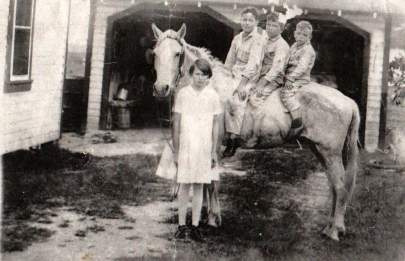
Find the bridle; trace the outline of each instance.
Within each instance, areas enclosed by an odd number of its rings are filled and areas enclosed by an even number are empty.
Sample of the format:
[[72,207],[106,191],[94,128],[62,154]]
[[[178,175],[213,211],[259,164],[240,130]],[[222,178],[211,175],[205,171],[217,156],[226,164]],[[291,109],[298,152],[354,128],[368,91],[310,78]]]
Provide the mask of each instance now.
[[175,40],[181,47],[180,57],[178,67],[178,72],[175,79],[175,86],[173,87],[177,88],[180,80],[184,73],[182,69],[183,63],[184,65],[185,55],[185,47],[183,42],[181,38],[168,34],[158,40],[154,48],[154,49],[158,47],[164,40],[169,39]]
[[[183,42],[181,38],[168,34],[163,37],[159,39],[158,40],[154,48],[155,50],[164,40],[169,39],[175,40],[181,47],[180,57],[178,67],[178,71],[175,80],[175,84],[174,88],[176,89],[177,88],[181,78],[182,78],[184,74],[182,68],[184,63],[185,57],[185,47]],[[162,126],[161,122],[163,121],[167,122],[171,125],[172,121],[171,116],[171,114],[169,114],[169,119],[164,119],[166,118],[159,117],[159,122]],[[172,107],[172,103],[173,95],[169,95],[169,109],[170,111]],[[158,109],[158,113],[161,115],[160,111]],[[174,151],[175,150],[171,147],[172,151]]]

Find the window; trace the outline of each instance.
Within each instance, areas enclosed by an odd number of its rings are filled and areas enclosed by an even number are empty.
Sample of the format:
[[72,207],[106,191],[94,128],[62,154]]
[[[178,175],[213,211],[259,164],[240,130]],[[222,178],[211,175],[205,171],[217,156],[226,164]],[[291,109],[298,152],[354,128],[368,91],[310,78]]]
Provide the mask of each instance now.
[[8,76],[8,81],[6,85],[6,91],[10,92],[17,91],[25,91],[30,89],[31,83],[31,60],[33,29],[33,21],[35,0],[12,0],[10,9],[11,19],[9,22],[8,55],[8,68],[7,72]]

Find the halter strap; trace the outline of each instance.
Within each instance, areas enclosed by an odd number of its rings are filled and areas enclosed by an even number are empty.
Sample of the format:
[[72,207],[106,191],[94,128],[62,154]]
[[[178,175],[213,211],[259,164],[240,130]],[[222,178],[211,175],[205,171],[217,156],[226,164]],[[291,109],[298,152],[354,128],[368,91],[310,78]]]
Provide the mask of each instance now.
[[172,34],[168,34],[166,35],[160,39],[158,39],[156,43],[155,48],[161,44],[161,42],[162,42],[166,39],[171,39],[177,41],[179,43],[181,47],[185,47],[184,46],[180,38],[176,36],[170,35]]

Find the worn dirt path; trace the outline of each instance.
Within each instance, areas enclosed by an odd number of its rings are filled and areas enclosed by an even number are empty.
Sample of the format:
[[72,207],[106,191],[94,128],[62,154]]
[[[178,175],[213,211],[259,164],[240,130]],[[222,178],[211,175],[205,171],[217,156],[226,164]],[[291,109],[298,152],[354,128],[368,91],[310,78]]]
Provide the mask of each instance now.
[[[139,207],[127,206],[123,206],[123,210],[129,218],[125,220],[121,219],[107,219],[93,218],[75,213],[64,208],[57,209],[53,212],[58,216],[52,218],[52,224],[31,224],[40,227],[44,227],[56,232],[48,241],[34,244],[24,251],[18,252],[4,253],[2,257],[3,261],[18,261],[22,260],[31,261],[65,261],[82,260],[87,261],[118,260],[123,257],[159,257],[168,252],[171,242],[166,239],[165,235],[170,234],[175,226],[162,223],[171,213],[173,202],[164,202],[158,201]],[[79,237],[74,234],[79,230],[87,231],[85,237]],[[92,232],[87,229],[92,228],[97,229],[96,225],[106,231]],[[63,228],[57,226],[67,220],[70,226]]]

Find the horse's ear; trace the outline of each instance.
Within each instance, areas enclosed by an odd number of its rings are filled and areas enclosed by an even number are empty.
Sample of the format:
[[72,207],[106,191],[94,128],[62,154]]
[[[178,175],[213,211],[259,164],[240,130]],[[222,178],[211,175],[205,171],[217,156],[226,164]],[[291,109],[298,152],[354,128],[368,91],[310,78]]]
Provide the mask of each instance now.
[[183,23],[181,27],[177,33],[179,38],[182,39],[183,39],[186,34],[186,25]]
[[152,25],[152,30],[156,39],[159,39],[162,34],[162,32],[153,22]]

